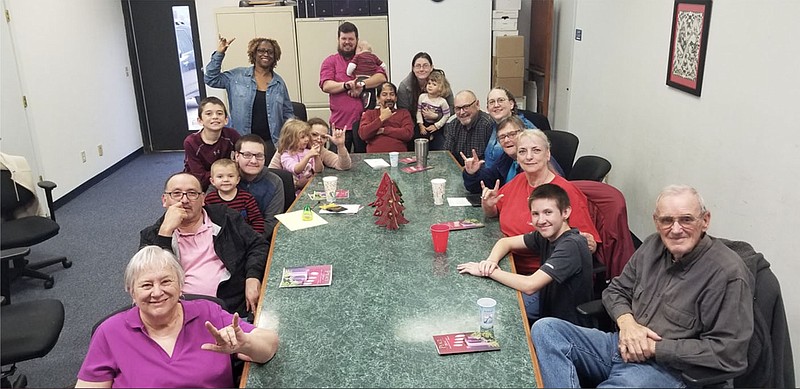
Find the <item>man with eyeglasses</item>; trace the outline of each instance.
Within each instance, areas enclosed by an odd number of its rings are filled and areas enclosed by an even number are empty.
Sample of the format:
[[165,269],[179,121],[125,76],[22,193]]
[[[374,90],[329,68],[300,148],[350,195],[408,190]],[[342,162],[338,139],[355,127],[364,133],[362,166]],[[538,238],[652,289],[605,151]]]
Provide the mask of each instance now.
[[266,147],[264,140],[256,134],[249,134],[240,138],[235,145],[234,160],[237,164],[241,177],[238,188],[247,191],[255,198],[264,219],[264,235],[267,241],[271,240],[273,230],[277,223],[276,215],[284,211],[283,181],[279,176],[265,167],[266,157],[265,153]]
[[729,372],[743,371],[747,366],[747,349],[753,330],[753,277],[740,257],[719,240],[706,235],[711,216],[699,194],[693,187],[672,185],[663,189],[658,198],[653,218],[658,234],[652,234],[633,255],[619,276],[613,279],[603,294],[603,304],[619,328],[619,332],[609,333],[584,328],[553,318],[540,319],[532,328],[532,335],[545,387],[579,387],[581,377],[587,383],[610,387],[681,387],[680,370],[694,366]]
[[449,150],[463,167],[464,160],[461,154],[470,154],[474,149],[479,159],[483,159],[486,146],[493,130],[494,122],[489,114],[481,110],[479,101],[473,92],[469,90],[464,90],[457,93],[454,100],[454,112],[457,120],[450,120],[445,126],[444,130],[445,138],[443,146],[443,150]]
[[167,210],[154,224],[140,231],[140,247],[155,245],[174,252],[186,274],[183,292],[188,293],[215,296],[223,300],[231,313],[237,312],[243,317],[248,317],[247,312],[255,312],[260,295],[261,280],[264,274],[268,245],[263,236],[257,233],[245,222],[240,213],[222,204],[204,204],[205,197],[198,179],[189,173],[182,172],[171,175],[166,181],[161,205]]
[[337,53],[328,56],[321,64],[319,85],[323,92],[329,94],[329,104],[331,113],[329,122],[334,129],[345,129],[345,147],[352,152],[353,148],[353,123],[357,121],[364,109],[364,105],[360,97],[364,88],[374,88],[387,80],[385,70],[379,67],[375,73],[362,81],[356,82],[354,78],[347,75],[347,66],[355,54],[358,41],[358,29],[353,23],[345,22],[340,24],[337,31],[338,37]]

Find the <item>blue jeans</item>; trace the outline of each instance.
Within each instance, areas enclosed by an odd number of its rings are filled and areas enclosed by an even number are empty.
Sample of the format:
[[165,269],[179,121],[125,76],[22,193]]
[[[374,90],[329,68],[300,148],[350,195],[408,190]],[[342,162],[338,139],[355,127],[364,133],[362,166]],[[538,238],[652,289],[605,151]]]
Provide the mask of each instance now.
[[530,295],[522,293],[522,297],[526,313],[528,319],[531,324],[538,320],[540,317],[540,306],[539,297],[540,293],[538,291]]
[[580,387],[579,375],[584,380],[584,384],[597,384],[597,388],[610,387],[663,387],[678,388],[685,387],[677,371],[660,365],[652,358],[643,363],[624,363],[618,350],[618,333],[607,333],[594,329],[580,327],[566,321],[554,318],[542,318],[533,325],[531,333],[543,380],[543,387]]

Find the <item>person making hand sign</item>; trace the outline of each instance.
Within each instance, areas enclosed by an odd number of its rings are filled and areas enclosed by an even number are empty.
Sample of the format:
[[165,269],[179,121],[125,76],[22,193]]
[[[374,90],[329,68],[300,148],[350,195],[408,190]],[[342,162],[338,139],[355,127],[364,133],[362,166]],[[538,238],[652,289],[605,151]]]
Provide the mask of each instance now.
[[397,87],[389,82],[384,82],[378,88],[378,107],[374,110],[368,110],[363,113],[358,131],[359,135],[367,144],[367,153],[398,151],[397,152],[409,151],[406,144],[413,136],[413,123],[409,111],[405,109],[395,109]]

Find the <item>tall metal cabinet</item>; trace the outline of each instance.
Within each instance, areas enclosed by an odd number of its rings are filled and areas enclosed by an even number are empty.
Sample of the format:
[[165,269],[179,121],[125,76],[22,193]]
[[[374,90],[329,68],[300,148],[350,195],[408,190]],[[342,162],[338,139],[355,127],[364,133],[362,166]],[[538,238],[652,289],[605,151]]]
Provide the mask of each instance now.
[[281,47],[281,58],[275,70],[286,82],[289,94],[293,101],[301,101],[302,97],[299,78],[298,63],[297,41],[295,33],[295,21],[293,7],[227,7],[216,9],[217,28],[220,35],[229,39],[235,37],[236,41],[229,47],[222,65],[222,70],[243,66],[251,66],[246,52],[248,43],[252,38],[261,37],[275,39]]
[[330,116],[328,95],[319,88],[319,72],[322,61],[328,56],[336,52],[337,46],[337,34],[338,26],[345,21],[350,21],[358,27],[360,40],[367,40],[373,48],[373,52],[389,66],[389,41],[388,16],[370,16],[361,17],[306,19],[296,19],[296,26],[299,58],[300,64],[299,68],[303,101],[307,108],[309,117],[320,117],[327,120]]

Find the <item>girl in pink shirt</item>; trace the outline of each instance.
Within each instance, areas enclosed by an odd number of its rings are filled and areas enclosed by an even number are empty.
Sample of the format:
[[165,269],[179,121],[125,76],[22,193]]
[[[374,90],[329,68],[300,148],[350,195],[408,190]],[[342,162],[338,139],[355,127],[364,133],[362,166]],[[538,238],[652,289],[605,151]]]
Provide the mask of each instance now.
[[[315,166],[323,166],[320,157],[321,144],[315,144],[308,148],[311,141],[311,128],[306,122],[298,120],[288,120],[282,128],[277,151],[280,155],[281,165],[282,168],[294,174],[295,181],[305,182],[316,173]],[[302,188],[298,188],[296,194],[297,196]]]

